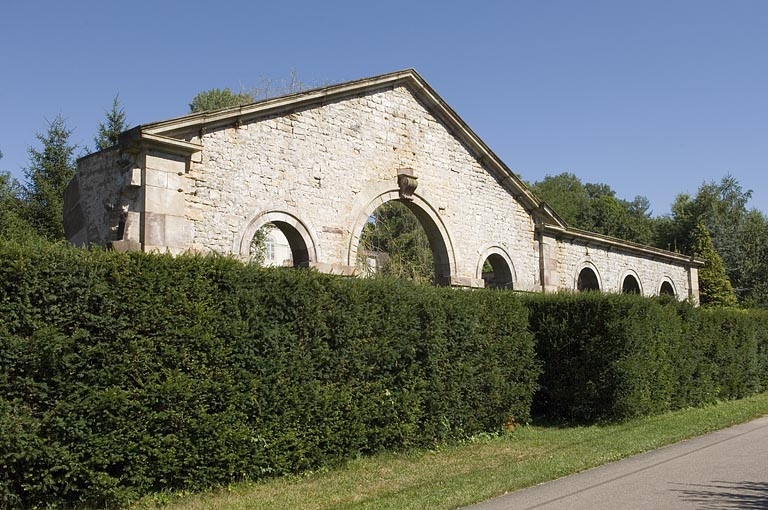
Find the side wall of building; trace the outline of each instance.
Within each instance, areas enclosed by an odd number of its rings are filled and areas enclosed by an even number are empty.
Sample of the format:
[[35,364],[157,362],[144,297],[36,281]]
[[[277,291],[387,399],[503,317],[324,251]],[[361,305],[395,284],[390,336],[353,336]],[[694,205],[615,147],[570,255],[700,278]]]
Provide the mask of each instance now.
[[66,188],[64,198],[64,222],[65,232],[70,242],[79,246],[91,244],[105,246],[116,239],[123,211],[123,194],[130,185],[130,170],[120,164],[121,157],[117,148],[111,148],[79,159],[76,175]]
[[580,272],[586,268],[591,269],[597,277],[600,291],[616,293],[621,292],[626,278],[634,279],[640,287],[640,293],[645,296],[655,296],[660,294],[662,284],[666,282],[671,286],[675,296],[679,299],[698,298],[698,273],[696,267],[681,261],[674,262],[650,255],[641,255],[630,252],[619,244],[614,245],[592,242],[577,238],[560,238],[550,235],[543,235],[543,244],[545,248],[542,263],[547,290],[552,291],[560,290],[577,291]]

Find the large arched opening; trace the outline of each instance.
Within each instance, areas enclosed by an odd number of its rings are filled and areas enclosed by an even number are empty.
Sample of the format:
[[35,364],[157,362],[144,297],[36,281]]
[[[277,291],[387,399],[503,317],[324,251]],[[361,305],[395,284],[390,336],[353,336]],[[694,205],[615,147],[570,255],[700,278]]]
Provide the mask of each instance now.
[[425,230],[417,217],[403,202],[395,200],[383,204],[376,208],[363,228],[360,238],[360,246],[358,250],[358,265],[366,276],[380,275],[410,280],[420,283],[432,283],[435,277],[435,270],[433,250]]
[[[421,231],[420,235],[412,233],[410,241],[417,245],[423,243],[421,248],[429,248],[424,250],[431,256],[431,261],[425,261],[426,257],[422,257],[421,264],[430,264],[432,277],[429,281],[438,285],[449,285],[455,263],[450,237],[438,214],[422,197],[415,195],[408,200],[401,199],[398,190],[390,190],[379,195],[359,209],[352,233],[348,254],[348,265],[357,267],[362,274],[371,274],[371,265],[375,265],[378,272],[382,264],[386,264],[389,253],[378,252],[375,246],[366,245],[366,238],[370,230],[372,222],[380,221],[389,215],[408,222],[411,227],[416,224]],[[379,215],[382,210],[388,213]]]

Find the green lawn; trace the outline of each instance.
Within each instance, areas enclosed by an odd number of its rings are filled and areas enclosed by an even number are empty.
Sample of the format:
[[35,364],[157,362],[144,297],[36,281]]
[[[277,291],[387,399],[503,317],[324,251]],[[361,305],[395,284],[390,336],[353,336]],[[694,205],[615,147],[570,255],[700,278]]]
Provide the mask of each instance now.
[[768,414],[768,393],[741,400],[726,402],[700,409],[692,409],[610,425],[575,427],[521,426],[512,432],[493,437],[481,437],[437,450],[384,455],[351,461],[340,468],[299,477],[275,479],[259,483],[244,483],[210,493],[195,495],[157,495],[140,501],[133,509],[149,508],[241,510],[250,509],[346,509],[350,508],[395,509],[455,508],[586,469]]

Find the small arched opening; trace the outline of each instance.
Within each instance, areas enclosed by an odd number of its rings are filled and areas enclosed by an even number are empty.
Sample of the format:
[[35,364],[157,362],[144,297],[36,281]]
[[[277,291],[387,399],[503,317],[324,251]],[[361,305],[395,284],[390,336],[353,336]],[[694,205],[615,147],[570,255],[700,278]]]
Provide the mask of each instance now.
[[621,292],[625,294],[641,294],[641,290],[640,285],[636,277],[631,274],[627,274],[623,280]]
[[499,248],[495,247],[486,251],[487,255],[481,256],[481,264],[478,276],[484,281],[484,288],[514,290],[514,270],[507,254]]
[[676,297],[676,293],[672,284],[668,281],[663,281],[660,287],[659,291],[659,295],[664,296],[669,296]]
[[577,280],[577,289],[579,292],[594,291],[600,291],[600,284],[597,275],[593,269],[589,267],[584,267],[579,273]]
[[241,255],[251,261],[266,266],[306,267],[317,260],[316,244],[308,228],[297,217],[282,211],[270,211],[255,215],[249,222],[243,233],[240,241],[236,248]]
[[249,259],[265,267],[306,267],[309,263],[309,251],[304,240],[295,228],[284,222],[277,221],[267,223],[258,229],[252,238],[249,250]]

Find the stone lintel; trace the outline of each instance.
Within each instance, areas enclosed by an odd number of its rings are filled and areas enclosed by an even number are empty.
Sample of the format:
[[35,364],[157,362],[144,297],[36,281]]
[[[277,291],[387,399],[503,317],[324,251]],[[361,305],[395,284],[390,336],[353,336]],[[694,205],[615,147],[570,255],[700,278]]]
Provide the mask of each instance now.
[[485,280],[471,277],[451,276],[448,277],[440,277],[435,280],[436,285],[456,287],[477,288],[485,288]]
[[113,241],[109,244],[109,248],[117,252],[141,251],[142,247],[138,241],[133,240],[125,240]]
[[309,262],[306,266],[312,267],[323,273],[347,276],[356,276],[360,270],[355,266],[350,266],[339,264],[333,264],[321,262]]

